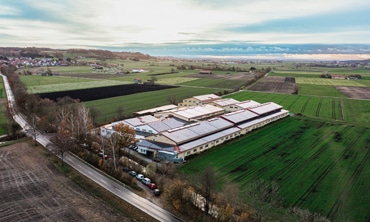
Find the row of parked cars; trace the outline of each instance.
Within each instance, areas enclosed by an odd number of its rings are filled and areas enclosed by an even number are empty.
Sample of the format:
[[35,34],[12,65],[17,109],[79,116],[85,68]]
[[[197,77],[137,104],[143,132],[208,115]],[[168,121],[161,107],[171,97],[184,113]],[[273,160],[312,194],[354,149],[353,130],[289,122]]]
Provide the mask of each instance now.
[[142,174],[137,174],[136,171],[129,169],[131,168],[125,167],[122,169],[126,172],[128,172],[128,174],[134,177],[140,181],[145,185],[152,190],[154,195],[158,196],[160,195],[160,191],[157,187],[155,183],[153,183],[150,179],[146,177]]

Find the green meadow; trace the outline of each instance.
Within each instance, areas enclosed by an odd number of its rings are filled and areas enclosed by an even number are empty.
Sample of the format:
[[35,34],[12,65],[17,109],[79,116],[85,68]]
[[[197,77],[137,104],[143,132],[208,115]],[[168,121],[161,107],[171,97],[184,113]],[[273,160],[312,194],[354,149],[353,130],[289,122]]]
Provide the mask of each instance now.
[[305,116],[329,121],[333,120],[338,121],[365,125],[370,124],[370,100],[357,100],[337,97],[317,96],[299,95],[281,94],[265,93],[249,91],[244,91],[226,96],[240,101],[249,100],[254,100],[261,103],[272,101],[281,105],[286,109],[296,114],[301,114]]
[[[356,127],[352,125],[332,123],[293,117],[287,118],[265,127],[194,157],[181,167],[181,171],[187,174],[199,173],[208,166],[213,168],[221,183],[226,180],[230,180],[236,183],[243,189],[251,182],[260,179],[278,182],[280,189],[280,195],[285,199],[285,207],[298,207],[316,212],[332,220],[351,221],[366,221],[370,214],[368,210],[370,206],[368,191],[368,181],[370,173],[369,163],[370,149],[370,128]],[[278,219],[282,215],[275,215]]]

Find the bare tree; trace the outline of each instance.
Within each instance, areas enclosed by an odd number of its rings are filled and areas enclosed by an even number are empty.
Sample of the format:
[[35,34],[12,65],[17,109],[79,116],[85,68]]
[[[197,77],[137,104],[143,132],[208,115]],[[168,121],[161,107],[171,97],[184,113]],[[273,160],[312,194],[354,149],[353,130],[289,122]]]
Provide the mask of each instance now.
[[167,98],[168,102],[171,104],[177,105],[175,104],[177,104],[177,100],[175,95],[169,95]]
[[203,174],[200,175],[200,179],[199,182],[201,194],[203,196],[204,200],[204,207],[206,214],[210,213],[210,207],[211,203],[215,200],[216,194],[215,196],[216,192],[217,181],[215,175],[215,173],[211,167],[206,167],[204,170]]
[[37,138],[38,134],[37,127],[37,117],[35,115],[31,115],[29,118],[29,127],[31,127],[26,130],[28,134],[30,134],[33,140],[35,145],[37,145]]
[[90,114],[89,109],[82,105],[78,107],[78,115],[80,123],[79,124],[81,130],[80,131],[83,137],[83,140],[86,140],[88,137],[88,135],[93,127],[93,122],[91,116],[90,118]]
[[116,158],[116,154],[120,152],[116,152],[120,149],[120,143],[121,137],[119,133],[115,132],[114,132],[109,139],[109,142],[112,149],[112,153],[114,166],[114,169],[117,170],[117,159],[119,159],[119,157]]

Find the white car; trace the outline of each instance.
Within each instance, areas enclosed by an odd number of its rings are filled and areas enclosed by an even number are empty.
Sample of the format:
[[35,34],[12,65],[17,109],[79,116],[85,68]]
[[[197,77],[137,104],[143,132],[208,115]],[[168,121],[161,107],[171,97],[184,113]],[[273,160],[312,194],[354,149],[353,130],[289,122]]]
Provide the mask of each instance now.
[[144,175],[142,174],[137,174],[136,177],[139,181],[140,180],[144,179]]
[[152,182],[151,181],[149,178],[143,178],[142,181],[143,184],[148,185]]

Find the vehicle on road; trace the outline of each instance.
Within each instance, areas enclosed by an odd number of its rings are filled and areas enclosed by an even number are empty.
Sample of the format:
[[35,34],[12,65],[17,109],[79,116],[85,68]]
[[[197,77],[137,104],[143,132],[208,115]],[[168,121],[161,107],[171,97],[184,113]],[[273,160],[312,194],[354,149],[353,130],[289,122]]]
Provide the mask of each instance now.
[[136,177],[139,181],[140,180],[144,179],[144,175],[142,174],[137,174]]
[[148,186],[149,188],[153,190],[157,188],[155,183],[150,183]]
[[134,176],[136,176],[138,174],[134,171],[129,171],[129,175]]
[[154,188],[153,193],[155,196],[159,196],[161,192],[160,191],[159,189],[155,189]]
[[132,171],[131,170],[129,167],[125,167],[124,166],[123,171],[128,172]]
[[148,178],[143,178],[142,181],[142,183],[148,186],[151,182],[152,181]]

